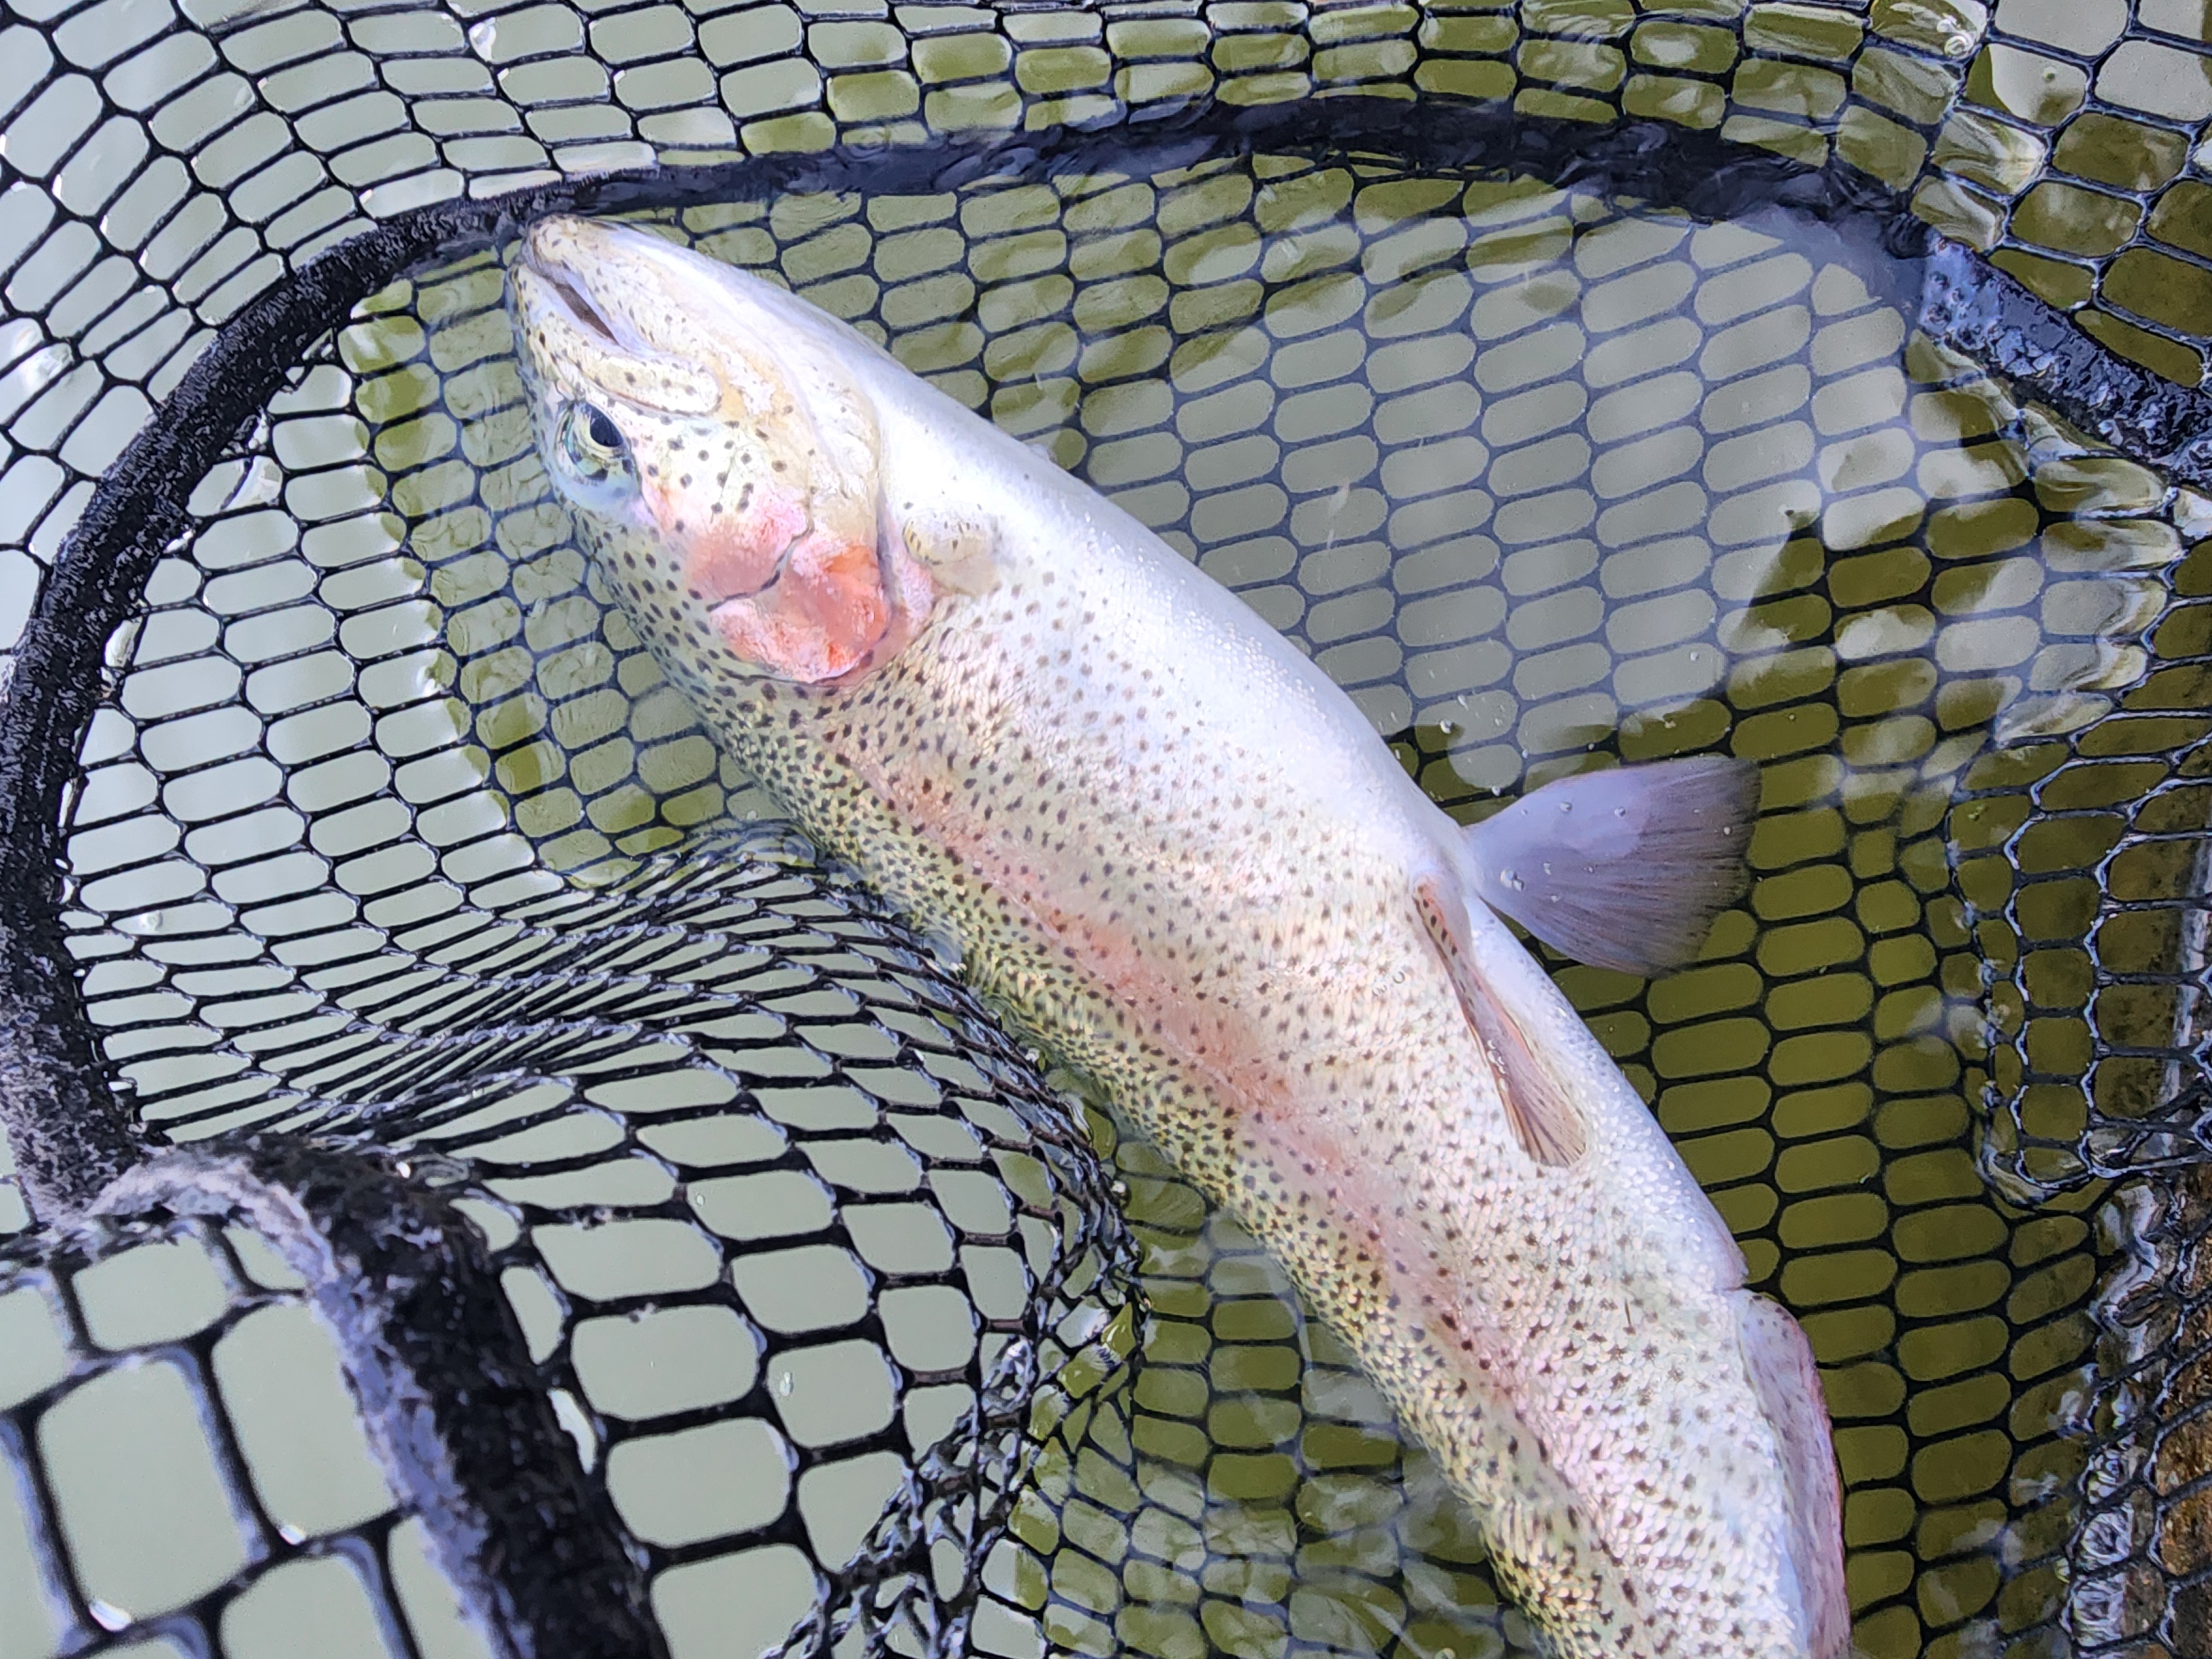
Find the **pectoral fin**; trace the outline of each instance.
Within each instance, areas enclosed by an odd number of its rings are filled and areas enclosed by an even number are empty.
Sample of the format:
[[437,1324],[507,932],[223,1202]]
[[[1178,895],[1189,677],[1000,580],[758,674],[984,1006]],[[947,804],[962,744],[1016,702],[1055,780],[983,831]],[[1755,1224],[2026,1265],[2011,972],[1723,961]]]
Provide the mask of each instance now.
[[1759,793],[1757,768],[1725,757],[1700,757],[1573,775],[1546,785],[1465,832],[1463,872],[1477,897],[1556,949],[1582,962],[1650,977],[1693,961],[1717,917],[1747,890],[1744,859]]
[[901,536],[908,553],[929,573],[938,588],[960,594],[980,595],[996,587],[999,578],[995,552],[998,537],[995,525],[969,519],[908,520],[902,526]]
[[1587,1148],[1587,1128],[1580,1107],[1562,1079],[1539,1052],[1486,980],[1469,948],[1462,902],[1434,877],[1417,881],[1413,896],[1425,927],[1446,968],[1468,1024],[1490,1063],[1509,1125],[1523,1150],[1538,1164],[1565,1168],[1577,1161]]

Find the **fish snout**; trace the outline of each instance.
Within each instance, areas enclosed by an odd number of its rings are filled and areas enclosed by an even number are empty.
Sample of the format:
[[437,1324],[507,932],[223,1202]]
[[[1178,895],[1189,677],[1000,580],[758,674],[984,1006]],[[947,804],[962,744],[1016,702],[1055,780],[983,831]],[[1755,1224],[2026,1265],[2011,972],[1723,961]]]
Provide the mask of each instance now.
[[588,335],[601,348],[635,349],[638,331],[626,313],[625,295],[634,294],[641,272],[638,235],[571,216],[553,216],[533,222],[523,233],[509,281],[516,308],[526,323],[533,319]]
[[668,255],[678,252],[671,244],[645,230],[558,213],[534,220],[521,234],[518,265],[556,283],[580,292],[602,315],[619,308],[622,295],[645,283],[653,283],[657,274],[668,269]]
[[526,228],[522,235],[520,258],[526,266],[540,271],[559,271],[580,262],[580,252],[586,245],[592,228],[591,222],[569,215],[551,215],[535,220]]

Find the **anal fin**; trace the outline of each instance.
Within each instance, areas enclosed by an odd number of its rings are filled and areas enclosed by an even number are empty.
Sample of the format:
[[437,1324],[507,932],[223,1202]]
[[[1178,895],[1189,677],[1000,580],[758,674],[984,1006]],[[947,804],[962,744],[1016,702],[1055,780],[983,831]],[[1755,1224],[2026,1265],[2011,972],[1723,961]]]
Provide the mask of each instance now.
[[1581,1108],[1554,1068],[1546,1061],[1484,975],[1469,947],[1460,899],[1432,876],[1417,880],[1413,890],[1417,908],[1449,975],[1468,1022],[1489,1061],[1508,1122],[1522,1149],[1537,1163],[1557,1169],[1572,1165],[1588,1150],[1587,1127]]
[[1832,1433],[1817,1364],[1804,1332],[1784,1309],[1764,1296],[1740,1291],[1735,1303],[1739,1345],[1759,1406],[1775,1437],[1784,1480],[1789,1528],[1787,1544],[1800,1597],[1802,1636],[1809,1659],[1842,1659],[1850,1650],[1850,1605],[1844,1575],[1842,1544],[1842,1499]]

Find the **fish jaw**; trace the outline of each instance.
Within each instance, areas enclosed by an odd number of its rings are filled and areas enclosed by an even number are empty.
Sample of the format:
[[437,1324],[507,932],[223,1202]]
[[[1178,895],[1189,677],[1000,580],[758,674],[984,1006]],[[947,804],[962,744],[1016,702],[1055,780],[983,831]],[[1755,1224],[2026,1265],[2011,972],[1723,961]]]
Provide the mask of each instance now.
[[[921,630],[936,593],[926,574],[882,524],[878,435],[871,402],[819,337],[820,314],[771,285],[635,229],[556,215],[530,227],[509,277],[510,306],[541,456],[629,611],[696,647],[711,641],[724,675],[816,684],[847,682],[881,665]],[[602,418],[620,438],[579,460],[578,422]],[[610,477],[580,476],[596,459]]]

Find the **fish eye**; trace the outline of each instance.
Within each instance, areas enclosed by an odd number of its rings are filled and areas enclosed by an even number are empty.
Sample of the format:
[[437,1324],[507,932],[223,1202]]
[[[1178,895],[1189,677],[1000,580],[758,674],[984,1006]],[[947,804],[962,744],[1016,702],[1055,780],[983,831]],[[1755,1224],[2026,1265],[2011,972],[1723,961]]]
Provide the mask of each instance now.
[[580,399],[568,404],[560,411],[556,426],[553,459],[569,491],[584,505],[605,510],[635,494],[637,477],[627,441],[609,413],[594,404]]

